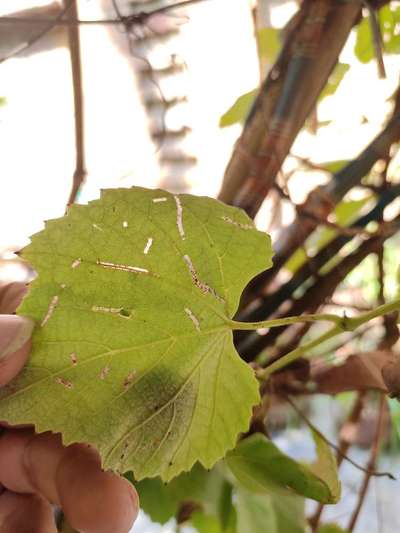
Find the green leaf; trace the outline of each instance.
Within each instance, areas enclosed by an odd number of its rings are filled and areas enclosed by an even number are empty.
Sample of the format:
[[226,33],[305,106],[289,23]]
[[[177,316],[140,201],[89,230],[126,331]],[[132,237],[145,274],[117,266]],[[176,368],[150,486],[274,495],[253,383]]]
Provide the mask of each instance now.
[[258,51],[260,58],[266,59],[270,63],[274,62],[280,50],[281,46],[281,42],[279,37],[280,31],[274,28],[263,28],[257,31],[257,41]]
[[346,529],[341,528],[339,525],[332,523],[328,523],[330,524],[325,524],[321,525],[318,529],[318,533],[348,533],[350,532]]
[[374,197],[370,195],[365,197],[358,200],[343,201],[339,203],[336,207],[334,212],[335,214],[336,223],[344,227],[352,223],[358,215],[360,210]]
[[7,100],[6,97],[0,97],[0,107],[2,107],[6,105],[7,104]]
[[[383,52],[390,54],[395,54],[400,52],[400,34],[398,30],[400,22],[400,7],[393,5],[387,5],[380,8],[378,19],[383,42]],[[367,63],[375,58],[372,33],[369,19],[365,18],[358,24],[355,48],[355,56],[363,63]]]
[[236,448],[227,455],[226,461],[235,477],[248,489],[259,494],[277,487],[290,488],[301,495],[325,503],[336,503],[340,495],[340,486],[337,476],[337,470],[335,460],[329,448],[323,440],[316,435],[314,437],[316,443],[317,461],[311,465],[303,465],[281,452],[276,445],[260,434],[255,434],[240,442]]
[[350,66],[349,64],[343,63],[338,63],[335,67],[324,88],[320,94],[318,100],[320,101],[326,97],[334,94],[339,86]]
[[224,113],[220,119],[219,125],[221,128],[233,125],[233,124],[244,121],[248,114],[252,104],[255,99],[259,89],[255,89],[251,91],[240,96],[230,108]]
[[140,498],[140,505],[144,512],[148,514],[153,521],[163,524],[172,518],[176,516],[181,503],[185,501],[192,501],[200,503],[206,503],[212,494],[213,497],[218,497],[220,493],[222,485],[224,481],[213,468],[212,472],[208,472],[197,463],[190,472],[185,472],[176,477],[168,484],[164,483],[159,477],[144,479],[138,482],[129,474],[126,476],[135,486]]
[[325,483],[329,491],[329,501],[326,503],[335,503],[339,501],[341,492],[341,486],[338,477],[337,461],[328,443],[316,432],[312,430],[312,434],[316,447],[317,461],[314,463],[307,466],[313,474],[319,479]]
[[[341,201],[336,207],[334,211],[335,217],[335,222],[339,225],[344,227],[350,225],[355,219],[362,208],[371,200],[372,196],[368,196],[359,200]],[[314,253],[328,244],[336,235],[337,231],[331,228],[320,226],[317,230],[306,243],[307,248],[312,248]],[[290,258],[285,265],[286,269],[293,273],[297,271],[308,259],[304,248],[299,248]]]
[[250,492],[243,488],[239,488],[236,492],[237,524],[237,533],[306,533],[306,524],[304,516],[304,500],[286,490],[284,494],[271,491],[267,493],[257,494]]
[[137,480],[160,475],[164,481],[190,469],[197,460],[208,469],[235,444],[239,433],[247,430],[253,406],[259,401],[258,385],[251,368],[240,359],[233,344],[229,321],[236,311],[242,290],[252,277],[271,265],[271,248],[269,236],[256,230],[246,213],[209,198],[186,195],[175,196],[164,191],[134,188],[104,191],[100,200],[72,207],[66,217],[48,222],[44,231],[35,235],[23,254],[39,274],[18,312],[34,319],[37,325],[33,338],[33,352],[28,365],[14,382],[0,391],[0,418],[11,423],[33,423],[39,433],[49,430],[62,432],[65,444],[80,441],[89,442],[99,450],[105,467],[123,472],[132,470]]
[[196,529],[198,533],[223,533],[220,523],[216,517],[199,512],[195,512],[190,521],[192,526]]
[[357,28],[355,48],[354,49],[355,54],[358,60],[363,63],[367,63],[374,58],[374,51],[370,23],[368,18],[364,18],[359,24]]
[[379,13],[379,20],[383,42],[383,47],[385,53],[392,54],[400,53],[400,34],[399,30],[400,18],[400,6],[396,7],[393,5],[387,5],[382,7]]
[[320,164],[321,167],[325,167],[323,168],[328,172],[332,173],[332,174],[337,172],[341,170],[343,167],[349,163],[349,160],[334,160],[336,161],[331,161],[323,163]]

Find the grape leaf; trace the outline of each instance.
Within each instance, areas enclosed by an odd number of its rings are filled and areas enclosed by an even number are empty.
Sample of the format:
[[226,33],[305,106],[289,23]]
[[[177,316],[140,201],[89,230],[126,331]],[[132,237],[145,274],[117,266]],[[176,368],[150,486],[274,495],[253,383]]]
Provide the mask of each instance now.
[[245,120],[258,93],[258,89],[256,88],[240,96],[226,112],[222,115],[220,119],[219,126],[222,128],[232,125]]
[[214,468],[209,472],[196,463],[190,472],[184,472],[167,484],[163,483],[159,477],[148,479],[144,479],[138,482],[128,473],[125,477],[134,484],[140,498],[140,506],[143,511],[148,514],[153,522],[164,524],[169,520],[177,515],[181,504],[188,501],[196,503],[209,515],[218,515],[218,505],[221,498],[222,490],[226,482],[218,470],[218,468]]
[[47,222],[45,230],[35,235],[22,255],[39,273],[18,313],[33,318],[37,325],[33,338],[33,353],[28,365],[16,380],[0,391],[0,418],[13,423],[33,423],[38,431],[60,431],[66,444],[83,440],[97,447],[102,457],[103,466],[123,472],[133,470],[136,480],[159,475],[166,481],[191,468],[197,460],[208,469],[235,444],[238,433],[247,430],[252,407],[259,399],[257,382],[252,371],[239,357],[234,348],[228,320],[236,310],[241,292],[250,279],[271,264],[270,238],[257,230],[245,213],[209,198],[170,194],[164,191],[134,188],[103,191],[101,198],[86,205],[74,205],[64,218]]
[[319,527],[318,529],[318,533],[350,533],[349,531],[344,529],[338,525],[334,523],[327,523],[329,524],[324,524]]
[[241,441],[236,448],[227,455],[226,461],[231,471],[246,489],[259,493],[269,492],[275,488],[289,488],[301,495],[325,503],[336,503],[340,497],[340,484],[337,477],[337,465],[329,447],[317,433],[313,432],[313,437],[316,443],[317,459],[314,464],[301,464],[280,451],[276,445],[261,434],[257,433]]
[[304,515],[304,500],[300,497],[287,491],[277,493],[272,490],[267,493],[257,494],[251,492],[240,486],[236,491],[237,525],[237,533],[304,533],[307,531],[306,522]]

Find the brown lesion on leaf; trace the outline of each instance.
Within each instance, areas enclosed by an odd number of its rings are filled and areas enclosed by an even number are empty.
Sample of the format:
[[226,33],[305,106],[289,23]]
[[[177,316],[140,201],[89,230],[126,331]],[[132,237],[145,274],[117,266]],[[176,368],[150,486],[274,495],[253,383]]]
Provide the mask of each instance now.
[[73,384],[73,383],[65,378],[61,377],[57,377],[55,380],[57,384],[61,385],[66,389],[72,389],[74,385]]
[[132,370],[134,371],[129,372],[128,375],[124,378],[123,387],[125,391],[127,391],[134,380],[136,376],[136,371]]
[[76,366],[78,362],[77,356],[75,352],[74,352],[70,354],[70,358],[73,366]]
[[236,221],[226,216],[222,216],[221,219],[226,222],[235,226],[241,229],[248,230],[254,230],[255,228],[253,225],[249,224],[244,224]]
[[101,380],[104,380],[106,378],[110,371],[110,368],[107,364],[101,371],[99,376]]
[[100,313],[109,314],[117,316],[121,318],[127,319],[131,318],[132,314],[131,310],[120,307],[117,308],[104,306],[98,306],[94,305],[91,309],[93,312]]
[[183,258],[188,267],[194,285],[198,287],[204,294],[210,294],[216,298],[219,302],[224,302],[224,299],[220,296],[217,293],[214,289],[204,282],[199,279],[197,272],[190,257],[186,253]]

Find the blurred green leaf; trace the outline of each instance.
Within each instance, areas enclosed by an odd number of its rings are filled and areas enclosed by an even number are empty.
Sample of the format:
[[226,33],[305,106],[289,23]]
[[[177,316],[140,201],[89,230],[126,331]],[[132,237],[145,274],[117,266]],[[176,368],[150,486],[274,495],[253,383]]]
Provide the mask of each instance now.
[[337,503],[340,493],[340,484],[337,477],[337,469],[334,457],[328,445],[317,435],[313,434],[316,445],[317,460],[313,465],[299,463],[293,459],[281,452],[277,446],[261,434],[255,434],[240,442],[236,448],[227,454],[226,461],[233,474],[246,489],[258,493],[263,493],[280,487],[285,489],[290,488],[301,495],[325,503]]
[[328,172],[332,173],[332,174],[337,172],[341,170],[345,165],[349,163],[349,161],[347,160],[334,160],[336,161],[331,161],[323,163],[320,163],[321,168],[322,167]]
[[399,29],[400,19],[400,7],[395,8],[393,5],[385,5],[379,12],[379,19],[383,41],[384,52],[391,54],[398,53],[400,52],[400,33]]
[[368,18],[364,18],[359,24],[357,28],[355,48],[354,49],[355,54],[358,60],[363,63],[367,63],[374,58],[374,51],[370,23]]
[[224,114],[220,119],[219,125],[222,129],[224,127],[230,126],[236,123],[241,122],[245,119],[250,109],[252,104],[256,97],[258,90],[259,89],[255,89],[251,91],[240,96],[235,102]]
[[0,107],[5,106],[7,104],[7,100],[6,97],[0,97]]
[[[383,41],[383,51],[389,54],[400,53],[400,33],[398,29],[400,21],[400,7],[391,4],[383,7],[379,10],[378,19]],[[375,56],[372,33],[369,18],[364,18],[358,26],[357,31],[355,49],[354,49],[356,57],[363,63],[367,63],[372,60]]]
[[305,533],[306,529],[306,524],[304,516],[304,499],[286,490],[284,494],[273,492],[259,494],[255,494],[243,488],[238,488],[236,492],[237,526],[237,533]]
[[199,512],[195,512],[191,518],[190,523],[199,533],[223,533],[220,522],[216,517]]
[[[368,196],[359,200],[341,201],[336,207],[334,211],[335,217],[335,222],[340,226],[345,227],[351,224],[356,218],[361,209],[371,200],[372,196]],[[314,249],[314,252],[320,250],[334,238],[337,233],[334,229],[322,226],[317,229],[317,232],[310,238],[315,241],[310,245],[310,241],[306,241],[308,245]],[[308,258],[304,248],[299,248],[291,257],[284,267],[292,273],[296,272],[304,263],[308,261]],[[341,162],[334,162],[338,165]]]
[[[142,509],[150,516],[153,521],[163,524],[176,515],[181,502],[186,501],[192,501],[200,503],[205,511],[210,514],[217,516],[218,510],[218,503],[221,497],[222,486],[225,482],[222,476],[217,469],[213,469],[209,472],[204,469],[201,465],[196,464],[190,472],[184,473],[175,478],[168,484],[162,482],[159,477],[145,479],[139,482],[135,482],[135,486],[139,494]],[[128,474],[127,478],[132,482],[135,480]]]
[[388,401],[392,425],[397,434],[399,441],[400,439],[400,402],[396,399],[389,399]]
[[232,492],[233,486],[227,481],[225,481],[221,488],[220,496],[218,504],[218,514],[223,531],[226,531],[228,529],[232,529],[236,521],[234,509],[232,501]]
[[336,207],[334,212],[335,214],[336,223],[342,226],[346,226],[352,222],[357,216],[362,208],[371,200],[372,196],[371,195],[358,200],[343,201],[339,203]]
[[285,265],[285,269],[292,273],[295,273],[304,263],[308,261],[308,258],[304,248],[298,248],[296,251],[290,258]]
[[344,529],[340,527],[340,526],[336,524],[331,523],[329,524],[325,524],[321,525],[318,529],[318,533],[349,533],[347,529]]
[[260,58],[268,60],[269,63],[273,63],[277,56],[279,52],[281,47],[281,43],[279,37],[280,31],[274,28],[261,28],[257,33],[257,41],[258,51]]
[[338,63],[334,69],[327,82],[324,88],[320,94],[318,100],[319,102],[326,97],[334,94],[339,86],[350,66],[349,64],[345,63]]
[[317,459],[315,463],[308,465],[309,469],[316,477],[324,482],[328,488],[330,493],[330,501],[326,503],[335,503],[339,501],[341,492],[341,487],[338,475],[337,462],[336,458],[327,442],[316,432],[312,430],[312,435],[315,443]]

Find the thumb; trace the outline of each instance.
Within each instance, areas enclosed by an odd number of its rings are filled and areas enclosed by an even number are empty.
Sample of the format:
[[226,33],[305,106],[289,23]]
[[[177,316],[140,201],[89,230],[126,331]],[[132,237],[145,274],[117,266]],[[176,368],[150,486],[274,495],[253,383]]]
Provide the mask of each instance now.
[[30,338],[34,327],[34,323],[30,318],[13,315],[0,315],[0,387],[6,384],[17,375],[24,365],[28,357],[31,347],[31,342]]

